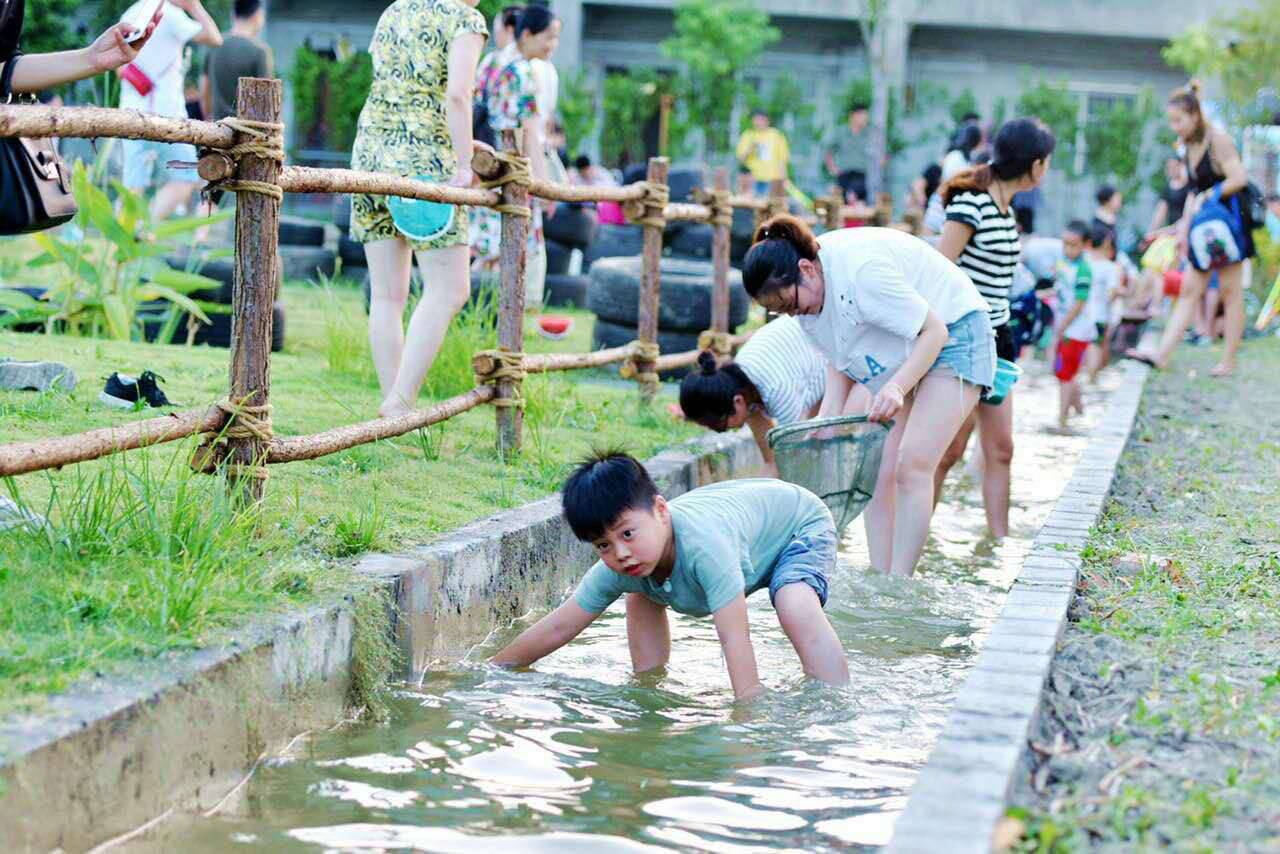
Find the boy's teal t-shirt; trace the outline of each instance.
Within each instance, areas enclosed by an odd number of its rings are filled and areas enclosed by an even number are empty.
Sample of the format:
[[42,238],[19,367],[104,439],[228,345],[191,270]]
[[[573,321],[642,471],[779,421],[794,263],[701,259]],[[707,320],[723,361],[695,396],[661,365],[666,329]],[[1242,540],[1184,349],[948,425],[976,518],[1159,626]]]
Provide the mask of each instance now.
[[834,527],[830,512],[820,499],[801,487],[775,479],[745,479],[712,484],[681,495],[669,502],[676,548],[675,566],[668,580],[660,585],[647,578],[634,578],[612,571],[601,560],[587,572],[573,596],[577,604],[590,613],[601,613],[623,594],[634,592],[684,615],[705,616],[725,607],[737,597],[766,587],[778,558],[797,535],[816,526]]

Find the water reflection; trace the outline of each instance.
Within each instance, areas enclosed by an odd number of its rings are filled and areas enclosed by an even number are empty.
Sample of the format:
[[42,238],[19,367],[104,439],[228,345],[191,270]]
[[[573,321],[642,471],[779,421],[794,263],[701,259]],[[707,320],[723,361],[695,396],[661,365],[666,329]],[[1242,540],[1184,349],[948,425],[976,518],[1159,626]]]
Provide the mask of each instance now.
[[[1083,438],[1043,433],[1057,413],[1053,377],[1031,375],[1019,387],[1011,538],[999,544],[985,538],[981,497],[972,484],[951,487],[941,503],[920,573],[908,581],[867,574],[860,525],[849,531],[827,610],[850,658],[851,685],[836,689],[806,681],[764,595],[755,597],[749,616],[761,677],[771,692],[748,708],[735,707],[712,623],[684,618],[672,619],[673,661],[663,672],[637,677],[631,673],[621,609],[611,612],[533,672],[511,673],[476,663],[428,673],[422,684],[396,693],[391,725],[354,727],[313,737],[298,760],[266,764],[250,786],[239,815],[204,821],[182,832],[182,850],[219,851],[231,846],[279,850],[491,852],[700,850],[719,852],[767,848],[808,852],[874,848],[885,843],[983,634],[995,617],[1022,557],[1083,445]],[[151,840],[136,848],[172,849],[172,840]],[[496,648],[521,628],[490,640]]]

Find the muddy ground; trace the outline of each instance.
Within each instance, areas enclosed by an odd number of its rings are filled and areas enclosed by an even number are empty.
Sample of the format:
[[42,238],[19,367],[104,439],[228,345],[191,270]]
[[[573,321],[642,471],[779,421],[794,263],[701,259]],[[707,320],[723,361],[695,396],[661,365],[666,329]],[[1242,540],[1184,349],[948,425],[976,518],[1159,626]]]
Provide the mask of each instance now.
[[1027,832],[1019,851],[1101,850],[1280,851],[1280,338],[1246,342],[1236,376],[1222,381],[1207,376],[1219,349],[1180,351],[1172,371],[1152,376],[1104,516],[1088,542],[1080,591],[1052,674],[1045,707],[1011,814],[1023,820]]

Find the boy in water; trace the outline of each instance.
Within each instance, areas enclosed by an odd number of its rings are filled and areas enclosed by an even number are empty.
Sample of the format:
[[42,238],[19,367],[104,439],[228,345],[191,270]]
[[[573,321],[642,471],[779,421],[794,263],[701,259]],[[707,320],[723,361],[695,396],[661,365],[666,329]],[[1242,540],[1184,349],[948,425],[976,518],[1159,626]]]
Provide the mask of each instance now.
[[835,565],[837,542],[832,516],[820,499],[798,486],[774,479],[749,479],[712,484],[666,501],[640,462],[621,452],[599,452],[580,465],[565,483],[562,502],[566,519],[579,540],[592,543],[600,560],[587,573],[571,598],[522,634],[493,658],[495,664],[525,667],[570,642],[618,598],[625,595],[629,648],[636,673],[664,666],[671,655],[667,609],[694,616],[712,615],[736,699],[750,699],[763,691],[748,630],[746,595],[767,588],[781,625],[799,655],[805,674],[833,684],[847,684],[849,677],[844,651],[822,609],[827,597],[827,572]]
[[1054,372],[1060,383],[1059,428],[1066,429],[1069,412],[1074,408],[1078,414],[1083,414],[1083,401],[1080,386],[1076,378],[1086,351],[1097,336],[1097,329],[1093,319],[1086,310],[1092,286],[1092,268],[1083,250],[1089,234],[1089,226],[1079,220],[1073,220],[1066,228],[1062,237],[1063,260],[1058,264],[1055,287],[1057,301],[1053,352],[1054,356]]

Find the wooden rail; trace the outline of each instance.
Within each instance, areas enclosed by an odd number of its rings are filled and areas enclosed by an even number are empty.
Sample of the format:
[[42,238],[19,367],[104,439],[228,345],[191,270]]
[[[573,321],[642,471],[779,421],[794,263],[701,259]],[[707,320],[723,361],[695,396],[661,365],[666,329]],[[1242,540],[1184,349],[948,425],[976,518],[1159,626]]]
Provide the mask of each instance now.
[[[0,476],[11,476],[78,463],[199,434],[222,434],[226,442],[207,445],[200,467],[223,464],[232,484],[253,501],[261,498],[266,481],[264,465],[312,459],[423,429],[490,402],[495,405],[499,451],[506,459],[519,452],[522,428],[521,374],[594,368],[625,361],[633,364],[643,400],[654,397],[657,373],[695,364],[700,351],[659,355],[656,344],[661,289],[660,266],[664,225],[671,221],[705,222],[713,226],[712,332],[729,333],[730,210],[750,209],[758,220],[788,207],[778,185],[767,199],[730,195],[724,169],[714,175],[714,191],[693,202],[666,202],[668,163],[663,157],[650,160],[646,181],[622,187],[589,187],[558,184],[522,175],[493,189],[449,186],[381,173],[284,165],[261,149],[233,151],[235,146],[255,140],[246,129],[280,127],[282,90],[280,81],[243,78],[239,81],[237,122],[222,123],[166,118],[131,111],[89,107],[48,107],[0,105],[0,137],[115,137],[195,144],[202,150],[198,171],[211,184],[227,183],[243,196],[237,206],[235,276],[229,400],[241,408],[231,417],[220,405],[67,436],[0,446]],[[397,196],[503,210],[497,355],[476,355],[477,376],[494,378],[461,395],[402,416],[369,420],[305,436],[277,438],[270,436],[270,371],[271,303],[276,274],[280,193],[362,193]],[[637,342],[587,354],[524,354],[516,372],[499,371],[505,353],[523,352],[525,247],[528,219],[520,214],[532,197],[565,202],[618,202],[639,221],[644,233]],[[498,183],[515,162],[482,148],[472,158],[475,174]],[[849,206],[833,198],[821,212],[828,225],[843,217],[885,218],[884,207]],[[503,133],[504,150],[515,151],[514,134]],[[748,336],[731,336],[730,346],[739,346]]]

